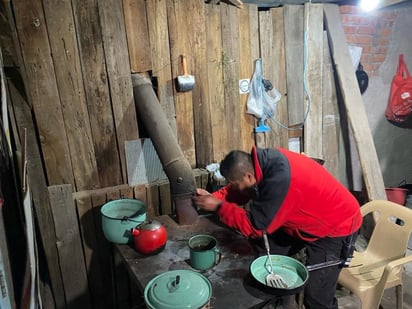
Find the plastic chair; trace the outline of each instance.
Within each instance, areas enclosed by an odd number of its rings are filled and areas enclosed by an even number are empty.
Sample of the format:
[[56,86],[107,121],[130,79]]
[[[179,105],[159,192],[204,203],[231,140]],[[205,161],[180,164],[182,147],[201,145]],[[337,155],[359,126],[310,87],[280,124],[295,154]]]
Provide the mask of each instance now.
[[403,284],[402,280],[403,264],[407,263],[412,261],[412,256],[405,256],[409,239],[412,229],[412,210],[398,204],[388,201],[380,200],[376,200],[367,203],[360,208],[364,219],[367,214],[372,214],[375,224],[369,242],[364,252],[355,251],[351,263],[348,268],[343,268],[338,279],[338,283],[360,298],[362,304],[362,308],[367,309],[378,308],[380,304],[384,290],[392,287],[396,287],[396,301],[398,309],[402,308],[403,302]]

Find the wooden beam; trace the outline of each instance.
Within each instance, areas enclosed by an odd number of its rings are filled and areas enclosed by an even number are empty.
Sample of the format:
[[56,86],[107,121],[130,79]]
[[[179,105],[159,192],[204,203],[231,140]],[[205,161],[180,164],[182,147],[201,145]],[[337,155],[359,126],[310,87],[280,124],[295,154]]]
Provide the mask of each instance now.
[[324,7],[325,20],[328,33],[332,57],[336,68],[339,84],[348,116],[348,119],[352,129],[354,140],[358,153],[367,192],[370,200],[374,200],[378,199],[387,200],[386,196],[383,179],[375,147],[368,120],[361,95],[351,60],[349,49],[346,42],[338,6],[333,4],[325,4]]

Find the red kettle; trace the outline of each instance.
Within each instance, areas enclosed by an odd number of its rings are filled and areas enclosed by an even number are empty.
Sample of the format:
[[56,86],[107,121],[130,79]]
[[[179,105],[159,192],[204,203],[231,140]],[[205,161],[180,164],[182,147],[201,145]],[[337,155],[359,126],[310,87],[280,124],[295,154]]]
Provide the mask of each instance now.
[[167,232],[164,226],[159,222],[155,220],[151,220],[141,224],[135,228],[133,228],[131,232],[134,237],[135,250],[143,254],[150,255],[156,254],[162,251],[166,245],[167,239]]

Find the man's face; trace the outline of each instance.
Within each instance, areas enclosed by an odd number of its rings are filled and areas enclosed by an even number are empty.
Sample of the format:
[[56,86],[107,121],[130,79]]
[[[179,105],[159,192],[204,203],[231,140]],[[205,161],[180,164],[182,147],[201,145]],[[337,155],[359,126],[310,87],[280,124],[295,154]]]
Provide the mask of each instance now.
[[251,197],[253,196],[254,188],[256,181],[255,175],[247,171],[243,177],[243,178],[239,180],[229,181],[229,182],[233,189],[237,191],[243,195]]

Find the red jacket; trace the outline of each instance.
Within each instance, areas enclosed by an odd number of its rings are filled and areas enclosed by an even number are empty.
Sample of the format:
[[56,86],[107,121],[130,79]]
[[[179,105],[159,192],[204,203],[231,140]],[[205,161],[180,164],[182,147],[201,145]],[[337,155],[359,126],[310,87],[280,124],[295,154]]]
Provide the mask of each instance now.
[[280,148],[272,149],[258,149],[254,147],[252,153],[257,181],[256,195],[253,199],[249,212],[237,205],[244,205],[249,199],[238,194],[228,185],[213,193],[217,197],[223,201],[218,211],[221,221],[230,227],[237,230],[247,237],[260,237],[265,229],[269,234],[281,228],[290,235],[308,241],[313,241],[319,238],[328,237],[340,237],[349,235],[358,230],[363,222],[359,204],[352,194],[340,183],[322,166],[312,159],[303,155]]

